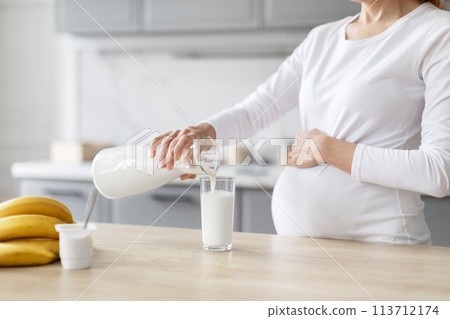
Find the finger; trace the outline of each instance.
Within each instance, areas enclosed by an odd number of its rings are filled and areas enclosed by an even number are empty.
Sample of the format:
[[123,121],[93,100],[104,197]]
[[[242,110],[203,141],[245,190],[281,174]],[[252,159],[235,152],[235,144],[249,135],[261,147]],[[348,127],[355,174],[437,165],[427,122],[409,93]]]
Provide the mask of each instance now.
[[291,146],[291,153],[294,152],[298,152],[301,148],[300,146],[295,143]]
[[299,151],[295,150],[293,150],[289,152],[288,157],[289,155],[288,160],[288,165],[293,166],[295,166],[295,163],[298,156],[299,155]]
[[156,154],[156,151],[160,144],[162,137],[156,137],[151,143],[149,147],[149,152],[150,158],[154,158]]
[[[186,128],[182,130],[181,130],[177,136],[174,140],[172,146],[174,153],[174,161],[179,160],[180,156],[181,156],[182,150],[181,150],[180,154],[176,154],[175,150],[176,148],[176,147],[180,141],[180,140],[184,140],[184,139],[189,138],[188,135],[192,135],[191,132],[190,128]],[[184,141],[182,143],[183,145]]]
[[190,147],[193,143],[193,139],[188,135],[183,135],[178,138],[176,146],[174,148],[174,152],[175,160],[179,160],[180,159],[182,155],[184,150]]
[[175,130],[177,131],[168,132],[169,134],[163,138],[163,139],[161,142],[161,151],[165,150],[164,151],[164,154],[160,153],[159,155],[159,159],[160,161],[164,160],[167,154],[168,148],[169,147],[171,142],[177,137],[180,132],[180,130]]
[[183,180],[192,179],[196,178],[196,175],[192,174],[185,174],[179,177],[181,178],[179,179]]
[[299,133],[298,133],[295,138],[296,140],[300,140],[304,139],[307,135],[309,131],[303,131]]
[[160,168],[164,168],[166,164],[165,160],[170,143],[173,139],[175,137],[171,136],[167,136],[162,140],[161,145],[161,147],[159,157],[159,164]]
[[169,143],[168,148],[166,153],[165,162],[165,167],[169,169],[169,170],[173,168],[174,166],[174,160],[175,162],[173,151],[174,148],[177,144],[181,136],[181,133],[185,131],[184,129],[183,131],[177,130],[170,136],[173,137],[172,141]]
[[300,148],[303,143],[304,139],[304,137],[299,135],[296,136],[294,142],[291,146],[292,149]]
[[289,151],[291,152],[288,152],[288,159],[292,159],[293,157],[293,151]]
[[317,161],[314,155],[314,154],[310,148],[308,151],[308,153],[310,160],[311,164],[314,166],[318,165]]
[[181,156],[181,158],[180,160],[184,163],[191,165],[194,164],[193,157],[193,149],[189,147],[190,148],[185,148]]
[[295,167],[295,159],[291,156],[288,160],[287,165],[290,166]]
[[[182,133],[184,130],[180,132],[172,141],[170,147],[172,150],[173,152],[176,146],[179,142],[179,140],[183,137]],[[174,152],[174,159],[177,160],[177,159]]]
[[149,151],[150,155],[151,158],[155,157],[157,148],[159,147],[161,142],[166,136],[170,135],[171,132],[168,132],[164,134],[157,137],[153,139],[149,147]]
[[314,128],[314,129],[310,131],[310,132],[312,136],[319,135],[325,135],[325,133],[320,130],[316,128]]
[[297,144],[293,145],[292,150],[296,152],[300,152],[303,147],[304,144],[306,139],[303,137],[296,139],[296,143]]
[[177,138],[174,138],[170,143],[166,153],[165,164],[167,168],[169,170],[173,168],[174,164],[173,148],[177,143]]

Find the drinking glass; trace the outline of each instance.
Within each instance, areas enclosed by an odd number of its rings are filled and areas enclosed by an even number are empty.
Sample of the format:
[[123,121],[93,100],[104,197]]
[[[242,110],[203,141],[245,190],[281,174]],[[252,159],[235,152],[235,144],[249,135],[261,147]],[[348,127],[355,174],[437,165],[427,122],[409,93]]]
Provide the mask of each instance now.
[[235,178],[231,177],[220,177],[212,178],[204,176],[200,180],[201,202],[201,212],[202,234],[203,248],[207,250],[218,251],[227,251],[232,249],[232,236],[234,212],[235,192]]

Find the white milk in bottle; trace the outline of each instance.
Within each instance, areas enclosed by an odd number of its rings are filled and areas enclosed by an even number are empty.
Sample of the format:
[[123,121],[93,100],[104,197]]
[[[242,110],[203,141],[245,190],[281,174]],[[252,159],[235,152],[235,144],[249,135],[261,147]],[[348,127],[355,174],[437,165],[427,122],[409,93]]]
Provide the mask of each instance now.
[[215,179],[216,169],[205,169],[201,166],[187,165],[182,164],[177,167],[177,162],[172,170],[162,169],[158,168],[158,154],[153,158],[146,157],[145,159],[127,158],[126,146],[110,148],[100,151],[94,159],[92,166],[92,170],[94,183],[99,192],[107,198],[114,199],[143,193],[160,187],[170,182],[184,174],[208,175]]

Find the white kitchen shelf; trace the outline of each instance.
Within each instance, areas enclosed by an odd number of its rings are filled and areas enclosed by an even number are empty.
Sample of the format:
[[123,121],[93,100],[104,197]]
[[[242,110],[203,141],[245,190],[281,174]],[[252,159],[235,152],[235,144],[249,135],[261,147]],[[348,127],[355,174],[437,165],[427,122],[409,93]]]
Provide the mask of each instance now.
[[[69,165],[55,164],[48,161],[31,161],[27,162],[18,162],[13,164],[11,170],[13,177],[19,179],[37,179],[46,180],[73,181],[92,182],[91,162],[85,162],[79,165]],[[265,189],[273,189],[277,179],[283,168],[276,165],[259,166],[253,165],[247,166],[224,166],[220,168],[219,175],[224,176],[231,176],[236,177],[236,186],[240,188],[255,189],[259,189],[262,187]],[[170,185],[190,185],[191,181],[182,181],[178,179],[170,183]]]

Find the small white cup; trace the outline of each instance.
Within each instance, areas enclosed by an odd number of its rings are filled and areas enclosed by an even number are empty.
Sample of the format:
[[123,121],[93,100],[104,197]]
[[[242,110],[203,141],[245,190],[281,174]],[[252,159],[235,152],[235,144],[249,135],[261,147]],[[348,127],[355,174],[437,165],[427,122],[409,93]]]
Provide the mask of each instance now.
[[96,230],[97,226],[94,224],[88,224],[85,230],[82,224],[55,224],[56,231],[60,233],[59,235],[60,255],[61,263],[63,268],[69,270],[86,269],[91,267],[93,252],[93,247],[92,232]]

